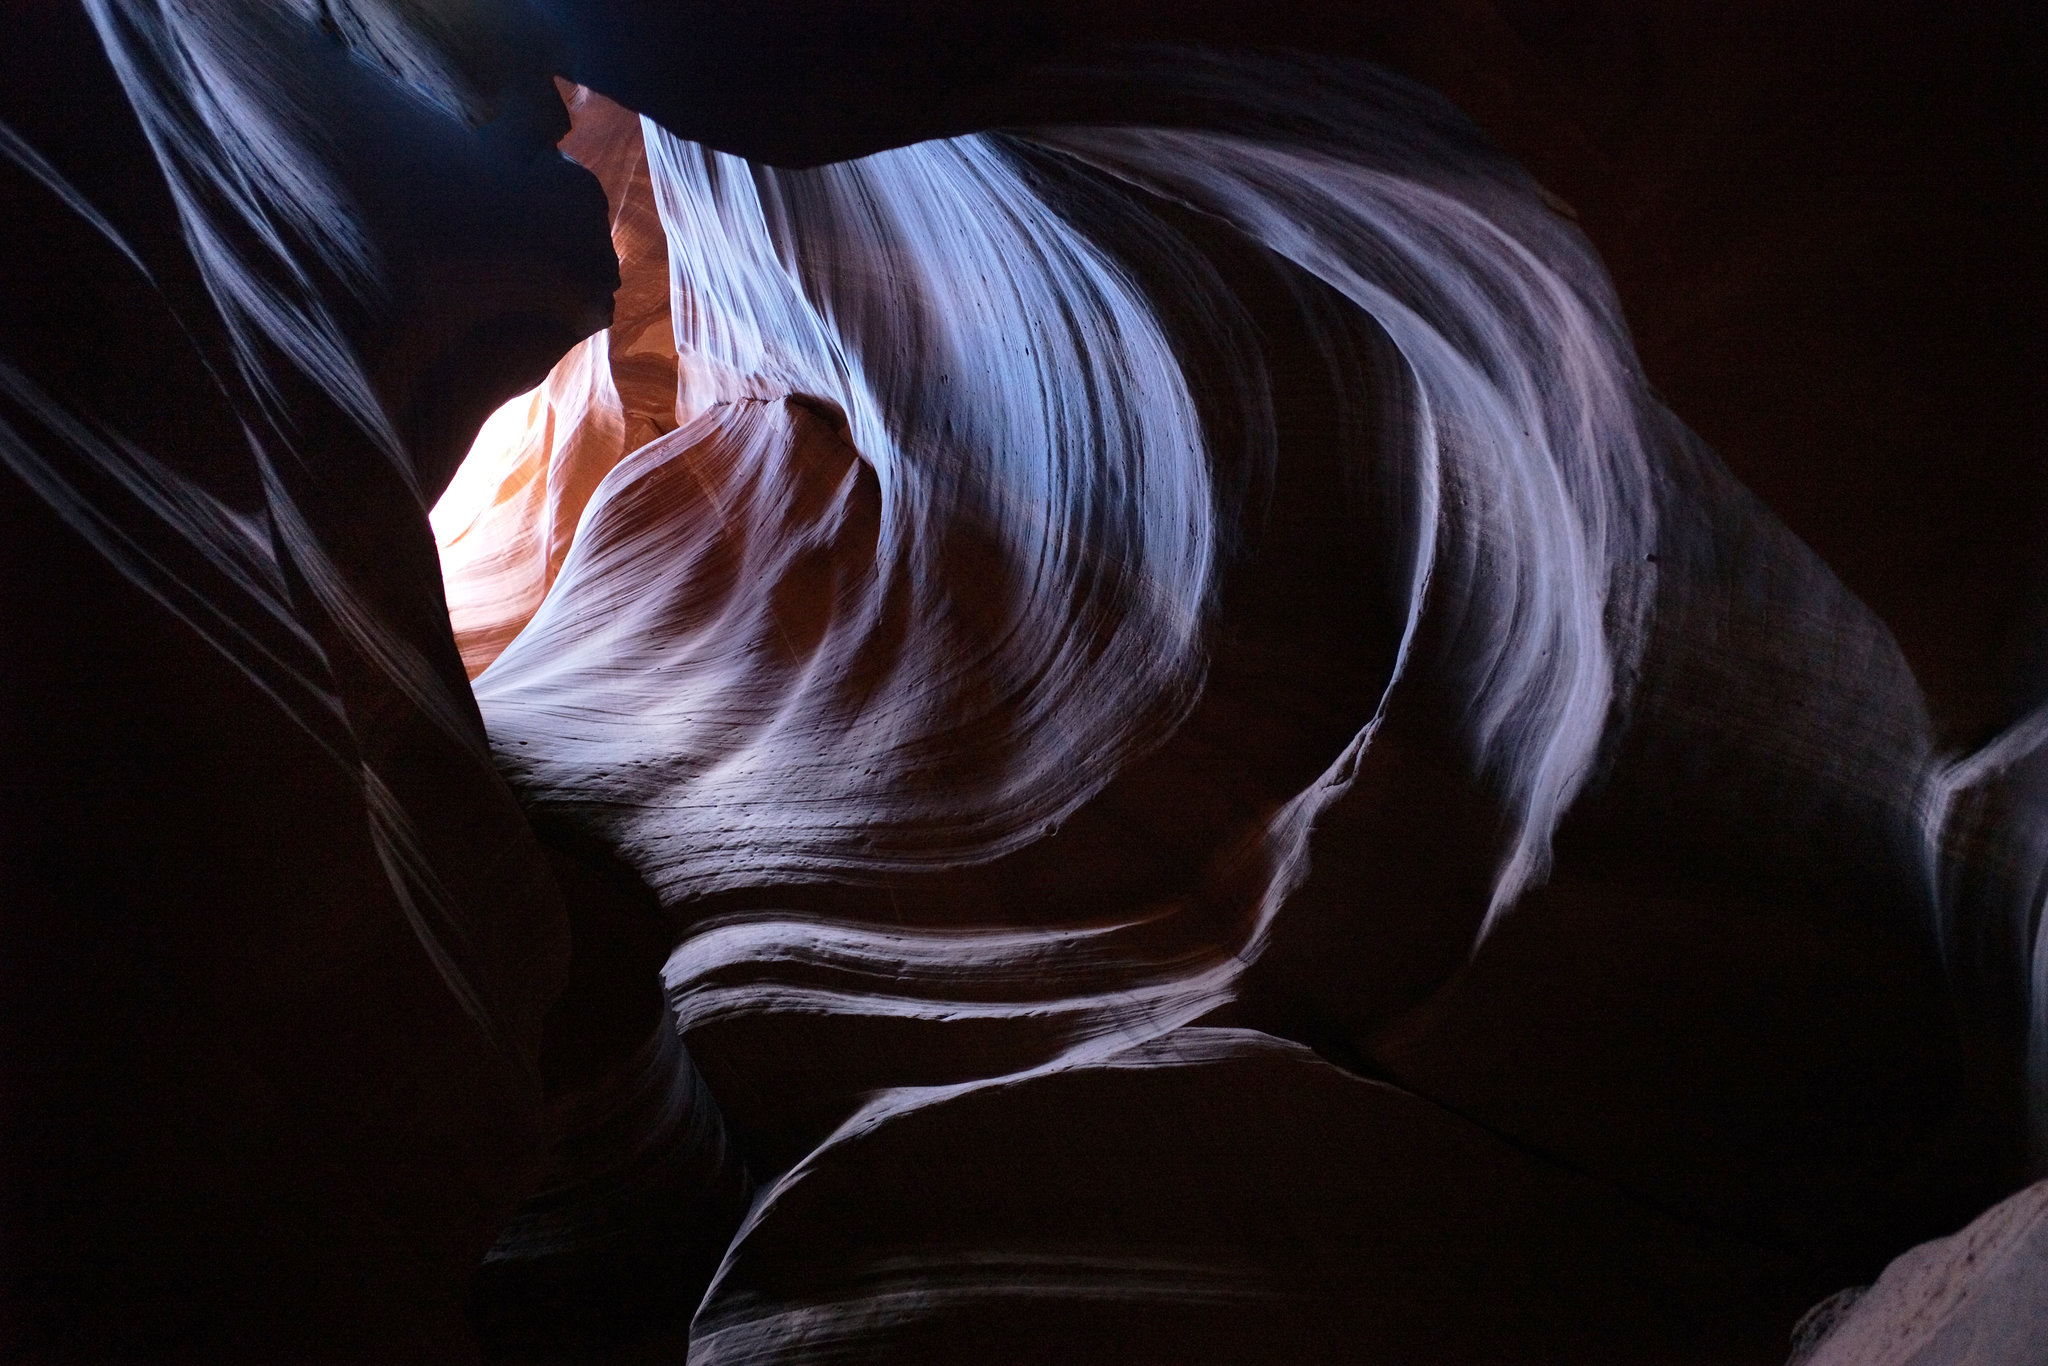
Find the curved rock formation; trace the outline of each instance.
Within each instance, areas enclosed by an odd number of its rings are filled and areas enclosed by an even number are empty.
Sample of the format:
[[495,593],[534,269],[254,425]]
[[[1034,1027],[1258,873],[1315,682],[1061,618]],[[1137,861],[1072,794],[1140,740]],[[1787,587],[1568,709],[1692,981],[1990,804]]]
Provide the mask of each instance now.
[[637,118],[589,91],[568,89],[574,125],[561,150],[597,175],[612,206],[612,238],[623,268],[611,327],[580,342],[557,364],[542,387],[509,403],[487,420],[453,482],[439,497],[433,515],[458,643],[471,677],[488,665],[530,619],[558,572],[596,483],[621,459],[677,425],[677,356],[670,315],[666,245],[657,215]]
[[[675,1017],[757,1176],[770,1176],[699,1317],[703,1360],[955,1352],[1028,1303],[1123,1306],[1053,1323],[1018,1352],[1138,1350],[1133,1305],[1164,1305],[1221,1360],[1270,1335],[1275,1294],[1315,1326],[1292,1352],[1342,1354],[1414,1296],[1375,1254],[1324,1252],[1346,1278],[1305,1281],[1255,1256],[1212,1288],[1237,1338],[1188,1309],[1247,1247],[1168,1231],[1195,1191],[1171,1178],[1109,1182],[1173,1253],[1115,1292],[1115,1239],[1026,1227],[942,1228],[866,1156],[962,1105],[986,1134],[1047,1079],[1090,1076],[1067,1116],[1078,1131],[1121,1126],[1155,1060],[1286,1037],[1429,1098],[1518,1161],[1530,1153],[1626,1193],[1640,1213],[1717,1227],[1751,1250],[1723,1253],[1745,1307],[1703,1359],[1769,1359],[1796,1305],[1982,1193],[1999,1162],[1929,965],[1953,769],[1938,763],[1920,691],[1886,630],[1646,392],[1597,264],[1536,188],[1424,94],[1364,69],[1180,55],[1059,78],[1041,98],[1162,120],[1159,128],[1068,128],[920,145],[814,171],[775,171],[646,131],[673,279],[686,425],[610,468],[539,614],[476,683],[502,764],[531,807],[630,862],[682,933],[666,972]],[[1581,1223],[1577,1252],[1560,1230],[1434,1229],[1581,1267],[1608,1317],[1648,1297],[1661,1309],[1598,1348],[1525,1328],[1525,1351],[1666,1360],[1730,1290],[1644,1289],[1606,1270],[1665,1244],[1617,1214]],[[841,1181],[907,1222],[827,1232],[804,1209]],[[1497,1350],[1443,1325],[1444,1287],[1421,1298],[1444,1360]],[[884,1163],[922,1182],[964,1133]],[[1215,1155],[1187,1158],[1183,1182],[1234,1181]],[[1348,1224],[1369,1245],[1394,1236],[1364,1204]],[[1415,1353],[1420,1327],[1381,1345]]]
[[[1688,390],[1845,582],[1658,397],[1693,366],[1632,216],[1645,207],[1619,128],[1651,128],[1682,189],[1711,179],[1650,113],[1713,59],[1658,82],[1680,20],[1566,22],[1545,6],[1388,7],[1346,53],[1244,52],[1225,37],[1310,38],[1310,8],[1249,19],[1010,3],[968,14],[909,0],[863,19],[821,0],[756,13],[660,4],[69,0],[0,10],[0,248],[41,268],[0,277],[1,613],[1,1351],[27,1361],[580,1359],[1777,1362],[1801,1309],[2015,1186],[2043,1121],[2040,690],[1980,681],[1990,617],[1931,625],[1938,589],[1904,585],[1756,454],[1725,396]],[[1576,56],[1612,72],[1626,111],[1544,96],[1529,71]]]
[[450,638],[422,494],[446,481],[482,416],[606,318],[615,277],[597,184],[569,163],[486,141],[377,74],[289,9],[260,5],[12,5],[0,15],[0,204],[8,268],[0,285],[0,511],[6,527],[0,814],[4,1220],[0,1233],[0,1313],[8,1359],[62,1361],[454,1358],[471,1351],[460,1302],[475,1265],[533,1182],[547,1142],[536,1063],[542,1022],[567,970],[567,917],[541,848],[494,768]]

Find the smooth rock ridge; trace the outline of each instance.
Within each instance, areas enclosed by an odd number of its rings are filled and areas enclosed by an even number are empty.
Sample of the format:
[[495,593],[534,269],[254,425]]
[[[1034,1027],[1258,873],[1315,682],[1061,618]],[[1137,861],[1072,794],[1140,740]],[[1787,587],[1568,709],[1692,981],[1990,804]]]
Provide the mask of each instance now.
[[2048,1327],[2048,1182],[2043,1180],[2001,1202],[1957,1234],[1918,1245],[1895,1260],[1800,1366],[2035,1366],[2044,1360],[2043,1329]]

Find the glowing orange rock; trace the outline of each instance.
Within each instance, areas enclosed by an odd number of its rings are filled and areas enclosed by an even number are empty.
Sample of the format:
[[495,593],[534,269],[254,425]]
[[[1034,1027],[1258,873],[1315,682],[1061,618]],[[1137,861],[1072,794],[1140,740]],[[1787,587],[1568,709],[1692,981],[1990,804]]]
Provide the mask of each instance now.
[[677,359],[671,326],[666,245],[652,195],[638,117],[599,95],[563,84],[575,127],[561,148],[599,177],[612,208],[612,236],[623,267],[614,324],[575,347],[537,388],[505,404],[487,421],[463,466],[433,512],[456,639],[471,678],[485,669],[531,618],[561,567],[581,515],[598,483],[626,455],[676,427]]

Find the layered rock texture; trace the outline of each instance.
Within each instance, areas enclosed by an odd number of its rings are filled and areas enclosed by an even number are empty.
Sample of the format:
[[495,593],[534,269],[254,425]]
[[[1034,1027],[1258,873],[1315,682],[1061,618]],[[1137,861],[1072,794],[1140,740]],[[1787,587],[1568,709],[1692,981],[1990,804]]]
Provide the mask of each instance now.
[[[2048,1124],[2041,917],[2048,731],[2022,588],[1988,605],[1957,589],[2036,573],[2027,439],[1954,477],[2003,490],[1974,579],[1893,573],[1885,518],[1830,511],[1831,423],[1867,398],[1908,428],[1966,366],[1861,355],[1893,384],[1777,354],[1811,389],[1750,403],[1753,341],[1834,334],[1771,308],[1797,246],[1727,249],[1725,190],[1757,168],[1688,140],[1759,117],[1721,78],[1785,88],[1737,21],[1480,5],[1356,21],[1030,7],[726,7],[98,0],[3,10],[5,250],[40,265],[0,282],[4,772],[4,1350],[24,1361],[1783,1362],[1808,1306],[1873,1279],[1812,1359],[1917,1361],[2024,1361],[2048,1346],[2023,1309],[2042,1282],[2026,1198],[1878,1273],[2021,1185]],[[1871,467],[1934,511],[1928,536],[1953,551],[1985,510],[1918,449]],[[1948,245],[1995,244],[2037,143],[2012,108],[2013,145]],[[1937,85],[1995,46],[1989,92],[2012,75],[1991,18],[1921,22]],[[1843,135],[1873,182],[1926,194],[1936,140],[1879,154]],[[2040,337],[1975,314],[1926,344],[1987,358]],[[1990,442],[2028,401],[1992,387],[1962,426]],[[1941,85],[1942,127],[2006,127]],[[1817,177],[1816,234],[1855,196]],[[1690,396],[1752,485],[1686,425]]]
[[2024,1361],[2040,1354],[2044,1304],[2048,1306],[2048,1185],[2037,1184],[2007,1199],[1955,1235],[1916,1247],[1889,1265],[1877,1283],[1845,1305],[1824,1336],[1799,1356],[1797,1366],[1931,1366]]
[[450,636],[421,492],[447,481],[481,418],[607,317],[616,277],[598,184],[569,163],[483,143],[281,7],[53,6],[5,10],[0,306],[0,516],[6,524],[0,662],[0,955],[5,1113],[0,1315],[11,1360],[461,1359],[470,1341],[460,1296],[546,1153],[537,1045],[570,958],[567,916],[541,846],[494,766]]
[[490,664],[531,617],[562,567],[577,525],[599,480],[624,457],[676,427],[678,407],[677,355],[670,313],[666,246],[635,116],[589,91],[564,90],[576,120],[560,149],[597,176],[612,207],[611,235],[623,268],[611,327],[576,344],[540,387],[491,416],[433,514],[458,644],[471,676]]

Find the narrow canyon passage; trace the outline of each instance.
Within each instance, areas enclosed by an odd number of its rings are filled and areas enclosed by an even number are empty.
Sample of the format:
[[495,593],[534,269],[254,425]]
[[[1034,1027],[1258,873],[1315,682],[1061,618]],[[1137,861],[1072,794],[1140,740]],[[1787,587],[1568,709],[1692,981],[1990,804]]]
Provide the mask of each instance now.
[[[1980,308],[1890,374],[1985,391],[1953,428],[1986,452],[1959,473],[1939,443],[1873,460],[1889,490],[1831,511],[1828,415],[1882,401],[1909,433],[1935,400],[1772,352],[1811,392],[1760,415],[1715,339],[1807,325],[1713,225],[1749,132],[1689,83],[1736,68],[1774,89],[1754,32],[1671,18],[1567,24],[1514,4],[1323,31],[1308,8],[1260,22],[999,6],[979,16],[672,13],[661,6],[94,0],[6,9],[6,243],[0,362],[5,534],[5,1350],[8,1360],[1785,1362],[1808,1308],[1851,1286],[1797,1340],[1828,1363],[1928,1292],[1890,1262],[2026,1186],[2043,1129],[2043,716],[2029,660],[2040,487],[2004,431],[2007,337]],[[1962,1241],[2001,1269],[1951,1334],[2033,1350],[2011,1314],[2042,1281],[2017,1203]],[[1953,282],[1978,278],[2034,143],[2017,142],[1948,231]],[[1884,499],[1911,496],[1979,577],[1895,573]],[[1884,153],[1893,187],[1935,185],[1933,140]],[[1992,30],[1934,26],[1929,63],[1981,56]],[[1725,120],[1711,156],[1678,134],[1687,110]],[[1848,240],[1843,271],[1893,248],[1882,223]],[[1581,102],[1596,58],[1634,105]]]

